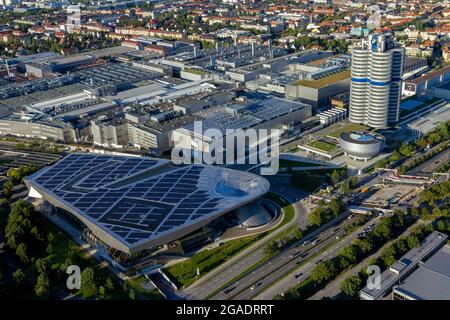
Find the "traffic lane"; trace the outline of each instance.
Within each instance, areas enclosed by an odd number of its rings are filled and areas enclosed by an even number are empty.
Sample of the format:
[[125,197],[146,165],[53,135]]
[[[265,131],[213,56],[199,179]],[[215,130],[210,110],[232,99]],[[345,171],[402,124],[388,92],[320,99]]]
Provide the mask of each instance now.
[[[276,269],[271,265],[274,264],[276,268],[278,266],[274,262],[278,258],[284,259],[282,258],[289,255],[293,252],[288,250],[293,250],[305,241],[318,237],[318,238],[326,236],[336,228],[334,226],[338,223],[342,223],[342,221],[346,221],[346,219],[349,215],[349,212],[345,212],[344,214],[320,227],[320,228],[309,234],[297,242],[298,243],[293,244],[283,252],[272,258],[267,262],[257,268],[258,269],[263,271],[265,275]],[[243,278],[231,284],[226,288],[212,298],[217,298],[218,295],[226,300],[226,297],[230,296],[228,290],[234,287],[238,283],[242,282],[244,278]],[[250,274],[245,277],[257,274],[255,270]],[[331,227],[334,227],[332,230]],[[231,291],[235,291],[234,289]]]
[[[264,258],[264,248],[263,246],[254,252],[259,256],[248,256],[244,257],[237,263],[231,266],[225,271],[201,285],[190,290],[189,288],[184,291],[186,295],[194,296],[197,299],[204,299],[237,276],[250,268],[257,262]],[[306,240],[310,240],[337,223],[339,223],[349,216],[349,212],[345,212],[339,217],[333,220],[306,236],[295,244],[291,245],[292,248]],[[228,289],[232,288],[234,282],[221,291],[223,292]],[[267,263],[263,264],[263,266],[270,265],[271,261]],[[302,206],[303,210],[306,209]]]
[[216,290],[243,272],[256,263],[254,262],[260,261],[264,257],[264,253],[262,249],[260,249],[246,256],[219,274],[209,280],[202,285],[191,290],[185,290],[185,293],[189,295],[195,296],[196,299],[204,299]]
[[[263,259],[265,255],[264,252],[264,246],[262,246],[255,251],[255,252],[244,257],[234,264],[215,277],[211,279],[196,287],[188,288],[183,291],[182,295],[186,297],[194,297],[197,299],[204,299],[207,297],[219,288],[240,274],[252,267],[255,263]],[[299,202],[295,203],[297,210],[297,219],[301,218],[303,222],[306,214],[306,210],[303,205]]]
[[[337,234],[334,230],[338,227],[333,227],[335,228],[328,229],[315,237],[305,238],[299,241],[296,245],[270,260],[243,278],[229,286],[213,297],[213,299],[225,299],[229,298],[238,291],[237,289],[244,289],[246,285],[249,287],[258,283],[271,272],[275,272],[281,268],[286,269],[286,265],[294,261],[298,261],[299,257],[305,254],[311,255],[315,253],[315,251],[319,251],[330,243],[324,240],[335,239]],[[310,243],[305,246],[299,245],[303,242],[314,238],[318,242],[315,246]],[[341,233],[343,228],[348,224],[352,223],[354,221],[350,221],[340,226]],[[231,291],[227,293],[227,289],[235,288]],[[305,260],[308,257],[304,257]],[[296,263],[294,263],[295,267]]]
[[[301,262],[316,254],[331,244],[336,241],[336,236],[343,237],[343,232],[332,234],[319,245],[315,247],[310,248],[310,250],[298,255],[293,257],[294,258],[287,257],[288,261],[282,261],[276,270],[255,284],[254,290],[251,286],[232,298],[234,300],[242,299],[243,300],[250,299],[263,291],[267,286],[281,278],[287,274],[289,274],[295,270]],[[321,255],[312,259],[313,260],[307,262],[294,273],[288,277],[295,281],[290,283],[295,283],[307,276],[307,275],[319,260],[323,259],[324,260],[328,258],[334,251],[328,251]],[[301,258],[301,254],[306,254],[308,251],[308,256]]]
[[[231,298],[235,293],[257,283],[262,279],[267,276],[268,272],[274,272],[290,261],[290,255],[294,254],[294,253],[298,255],[295,250],[290,250],[280,256],[279,256],[277,260],[270,260],[252,272],[241,279],[233,283],[219,293],[215,295],[212,299],[216,300],[222,300]],[[306,254],[306,251],[303,251],[302,254]]]
[[[360,233],[361,231],[379,223],[381,217],[376,217],[357,229],[347,236],[342,240],[336,243],[336,246],[334,246],[328,250],[316,259],[320,259],[324,260],[329,259],[337,255],[341,249],[351,244],[356,235]],[[292,277],[287,277],[289,278],[284,279],[260,294],[257,298],[259,300],[272,299],[275,295],[281,294],[285,292],[294,286],[292,281]],[[302,268],[295,273],[302,272],[305,274],[305,280],[308,274],[313,270],[306,270]]]

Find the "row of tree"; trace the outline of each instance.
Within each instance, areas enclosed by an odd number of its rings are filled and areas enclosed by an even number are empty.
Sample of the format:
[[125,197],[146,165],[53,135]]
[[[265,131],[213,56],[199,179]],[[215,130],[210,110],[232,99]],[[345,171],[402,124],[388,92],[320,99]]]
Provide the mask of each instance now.
[[[385,249],[378,259],[374,260],[369,264],[379,266],[381,270],[387,269],[389,267],[398,259],[408,251],[418,246],[423,239],[432,231],[431,224],[426,226],[419,226],[408,236],[398,240]],[[341,291],[347,298],[357,298],[360,290],[364,287],[368,276],[367,271],[363,268],[358,274],[350,276],[341,282]]]
[[11,193],[14,186],[19,184],[21,183],[23,178],[35,172],[38,168],[33,164],[29,164],[27,165],[23,165],[18,168],[10,168],[7,173],[7,179],[3,185],[3,196],[8,199],[11,197]]
[[305,281],[309,285],[303,289],[294,288],[290,290],[284,295],[283,299],[296,299],[305,298],[313,294],[322,288],[330,281],[338,276],[345,269],[359,262],[371,254],[375,252],[386,242],[396,237],[405,230],[409,223],[406,221],[402,212],[397,211],[390,217],[383,218],[377,226],[372,231],[367,233],[365,237],[353,239],[350,245],[341,249],[338,255],[328,260],[318,263],[312,271],[310,277]]
[[264,248],[264,252],[266,256],[271,257],[275,255],[280,252],[289,245],[299,240],[303,237],[303,233],[301,229],[296,229],[294,232],[288,235],[281,237],[283,238],[273,240],[266,243]]
[[[435,129],[429,133],[414,142],[401,144],[399,148],[395,150],[389,158],[378,161],[375,165],[375,167],[380,168],[386,168],[397,162],[398,160],[412,157],[418,152],[422,152],[425,148],[434,146],[442,142],[446,141],[450,139],[450,121],[445,122],[447,123],[442,123]],[[419,163],[414,164],[418,165]]]

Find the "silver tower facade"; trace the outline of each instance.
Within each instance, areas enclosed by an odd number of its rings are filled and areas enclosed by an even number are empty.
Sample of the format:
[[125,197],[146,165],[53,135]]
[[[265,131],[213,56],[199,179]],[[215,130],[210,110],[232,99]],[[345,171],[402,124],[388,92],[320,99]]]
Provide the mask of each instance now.
[[392,34],[373,34],[366,39],[362,40],[360,46],[353,49],[352,56],[352,67],[350,97],[350,101],[349,120],[352,122],[365,124],[375,128],[384,128],[395,125],[399,119],[399,109],[403,70],[404,58],[404,49],[396,47]]

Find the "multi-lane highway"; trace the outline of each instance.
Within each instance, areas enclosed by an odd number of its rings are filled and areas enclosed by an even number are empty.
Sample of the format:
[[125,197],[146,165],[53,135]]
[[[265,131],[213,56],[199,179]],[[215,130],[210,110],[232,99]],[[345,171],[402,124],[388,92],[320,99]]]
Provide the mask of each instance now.
[[[316,257],[296,270],[292,261],[284,266],[282,271],[277,271],[281,276],[285,275],[294,270],[296,271],[294,272],[271,286],[265,290],[261,285],[261,289],[253,294],[247,295],[248,297],[252,297],[259,300],[272,299],[274,296],[282,294],[308,277],[315,266],[315,264],[319,259],[324,261],[337,255],[341,249],[349,245],[354,238],[356,238],[363,229],[372,228],[380,222],[380,217],[377,216],[376,218],[372,219],[346,236],[341,240],[336,242],[331,248],[327,249]],[[333,243],[334,238],[330,237],[322,246],[323,247]],[[339,236],[342,232],[342,227],[338,234]],[[242,294],[239,298],[244,299]],[[273,284],[274,280],[269,279]]]
[[294,220],[277,230],[271,233],[270,236],[264,239],[261,244],[255,247],[253,245],[254,250],[245,250],[240,256],[236,257],[220,266],[195,283],[187,288],[178,293],[183,297],[189,299],[205,299],[237,276],[253,266],[256,262],[261,261],[264,257],[264,244],[272,238],[283,232],[286,229],[294,225],[299,225],[307,214],[305,209],[300,202],[293,202],[295,213]]
[[[292,248],[275,257],[240,280],[233,283],[224,290],[223,290],[211,299],[223,300],[228,299],[241,300],[250,299],[271,284],[297,268],[300,263],[309,258],[316,255],[328,245],[336,241],[336,237],[342,237],[345,231],[341,230],[334,232],[335,228],[329,228],[329,230],[322,232],[319,236],[312,238],[308,244],[304,246],[299,243]],[[349,224],[341,223],[342,228]]]
[[[250,299],[272,283],[298,267],[303,261],[317,254],[326,247],[337,241],[336,237],[341,238],[344,236],[344,229],[352,223],[354,219],[348,219],[349,214],[345,213],[337,219],[333,221],[312,233],[268,261],[238,281],[232,283],[219,293],[212,297],[212,299],[224,300],[225,299]],[[302,245],[306,240],[306,245]]]

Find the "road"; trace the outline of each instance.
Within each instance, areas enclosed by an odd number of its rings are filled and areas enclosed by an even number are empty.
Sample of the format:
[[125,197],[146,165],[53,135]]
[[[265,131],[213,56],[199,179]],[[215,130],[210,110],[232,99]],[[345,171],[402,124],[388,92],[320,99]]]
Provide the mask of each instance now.
[[309,298],[311,300],[319,300],[325,297],[329,297],[335,300],[339,295],[341,291],[341,283],[350,276],[358,274],[362,270],[368,267],[371,263],[373,261],[381,256],[388,247],[399,239],[399,238],[408,236],[412,231],[420,225],[423,225],[430,222],[419,220],[407,229],[398,237],[386,243],[378,250],[373,254],[367,257],[355,266],[349,270],[339,276],[334,280],[328,284],[325,288],[316,293],[316,294]]
[[[338,218],[331,221],[292,245],[281,253],[266,262],[241,279],[231,284],[225,289],[214,296],[213,299],[223,300],[228,299],[249,299],[261,291],[272,283],[298,267],[299,261],[316,254],[330,244],[336,241],[336,236],[342,237],[346,226],[350,225],[354,221],[347,219],[350,213],[346,212]],[[310,241],[314,239],[318,242],[316,245],[310,244],[302,246],[303,241]],[[254,285],[257,287],[252,290],[249,288]],[[335,230],[337,226],[340,230]]]
[[430,175],[437,169],[445,163],[449,161],[450,159],[450,148],[447,148],[447,149],[434,156],[430,159],[421,164],[415,168],[408,172],[408,174],[414,175],[415,174],[425,174]]
[[[239,300],[246,300],[250,299],[271,284],[284,276],[288,273],[297,268],[298,264],[304,260],[318,253],[332,243],[336,241],[336,236],[342,237],[344,234],[344,227],[350,224],[345,220],[339,225],[341,230],[334,233],[334,228],[330,228],[323,232],[319,235],[315,233],[309,237],[305,237],[302,241],[311,240],[317,237],[314,241],[318,241],[317,245],[310,244],[303,246],[298,243],[262,265],[246,276],[227,287],[227,291],[223,290],[212,298],[216,300],[224,300],[228,299]],[[230,290],[233,290],[229,293],[226,293]]]
[[210,272],[193,284],[187,288],[179,291],[179,294],[186,299],[204,299],[214,293],[217,289],[221,287],[241,273],[251,267],[257,262],[264,258],[264,244],[266,243],[292,226],[299,223],[305,219],[302,217],[307,215],[306,211],[302,205],[285,197],[289,202],[294,204],[295,215],[292,221],[271,233],[250,247],[246,249]]
[[[337,255],[341,249],[349,245],[354,238],[364,229],[374,226],[379,223],[381,217],[376,217],[355,230],[340,241],[336,242],[336,244],[319,255],[299,268],[294,272],[273,285],[266,290],[261,289],[259,294],[252,293],[246,296],[253,297],[259,300],[266,300],[271,299],[277,295],[282,294],[291,288],[295,286],[308,277],[315,266],[315,262],[319,260],[327,260]],[[276,270],[279,275],[283,276],[295,270],[295,260],[282,266],[282,270]],[[334,237],[327,241],[329,244],[333,243]],[[324,247],[328,245],[321,245]],[[270,282],[274,281],[272,278]],[[340,234],[343,231],[339,231]],[[301,274],[301,276],[295,276]]]

